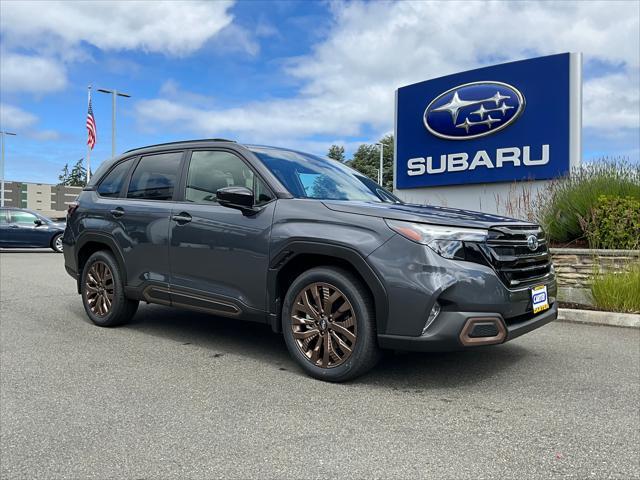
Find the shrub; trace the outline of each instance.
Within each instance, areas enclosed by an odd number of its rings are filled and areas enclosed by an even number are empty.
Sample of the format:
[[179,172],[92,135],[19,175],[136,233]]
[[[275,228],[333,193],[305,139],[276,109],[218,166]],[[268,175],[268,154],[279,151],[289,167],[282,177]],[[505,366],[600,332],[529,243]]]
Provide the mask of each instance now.
[[640,247],[640,199],[635,199],[631,197],[611,197],[602,195],[587,217],[580,222],[588,240],[591,248],[620,249],[634,249]]
[[601,196],[630,198],[636,200],[640,200],[640,165],[631,165],[622,160],[612,161],[603,159],[596,163],[586,164],[573,170],[570,177],[551,182],[545,192],[538,198],[536,207],[538,220],[545,230],[549,239],[554,242],[566,243],[581,239],[587,239],[580,220],[588,218]]
[[636,264],[630,267],[628,271],[620,273],[609,272],[607,273],[596,273],[591,286],[591,290],[595,305],[604,310],[631,313],[640,313],[640,264]]

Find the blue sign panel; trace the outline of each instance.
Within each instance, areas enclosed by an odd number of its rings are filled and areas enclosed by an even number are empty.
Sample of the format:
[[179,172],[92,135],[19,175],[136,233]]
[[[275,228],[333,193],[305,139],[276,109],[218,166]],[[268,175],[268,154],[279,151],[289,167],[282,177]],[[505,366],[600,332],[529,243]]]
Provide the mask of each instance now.
[[439,78],[403,87],[397,90],[396,149],[396,188],[400,189],[433,186],[549,179],[568,174],[570,164],[570,54],[566,53],[493,66]]

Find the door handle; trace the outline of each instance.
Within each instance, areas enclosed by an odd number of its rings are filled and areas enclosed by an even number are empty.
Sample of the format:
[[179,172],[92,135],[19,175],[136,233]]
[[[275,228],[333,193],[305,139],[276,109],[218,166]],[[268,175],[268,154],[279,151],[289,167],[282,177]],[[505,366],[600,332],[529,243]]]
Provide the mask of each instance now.
[[110,212],[112,215],[112,216],[117,218],[123,216],[125,212],[124,211],[121,207],[117,207],[117,208],[110,210]]
[[172,215],[171,219],[180,225],[182,225],[191,222],[192,218],[193,217],[189,214],[185,212],[182,212],[176,215]]
[[8,226],[10,227],[8,228],[15,229],[19,228],[19,226],[14,224],[13,224]]

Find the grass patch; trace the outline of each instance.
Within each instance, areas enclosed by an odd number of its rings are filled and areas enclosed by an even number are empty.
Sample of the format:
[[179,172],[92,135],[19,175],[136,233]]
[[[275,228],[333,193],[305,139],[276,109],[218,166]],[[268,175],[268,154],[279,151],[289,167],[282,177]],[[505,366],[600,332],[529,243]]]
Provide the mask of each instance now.
[[631,266],[630,270],[620,273],[615,273],[611,272],[603,273],[597,272],[594,276],[591,290],[596,306],[603,310],[630,313],[640,313],[640,262]]

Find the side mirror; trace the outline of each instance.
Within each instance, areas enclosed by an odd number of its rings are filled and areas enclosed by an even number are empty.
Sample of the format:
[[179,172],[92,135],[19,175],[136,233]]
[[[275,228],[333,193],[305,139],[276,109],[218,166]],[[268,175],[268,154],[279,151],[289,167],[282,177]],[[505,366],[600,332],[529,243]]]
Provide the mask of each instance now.
[[233,186],[231,187],[225,187],[217,190],[216,194],[218,202],[221,206],[238,209],[244,212],[255,212],[254,205],[254,196],[252,191],[245,187]]
[[37,227],[43,225],[44,223],[41,219],[37,219],[33,221],[35,222],[34,223]]

